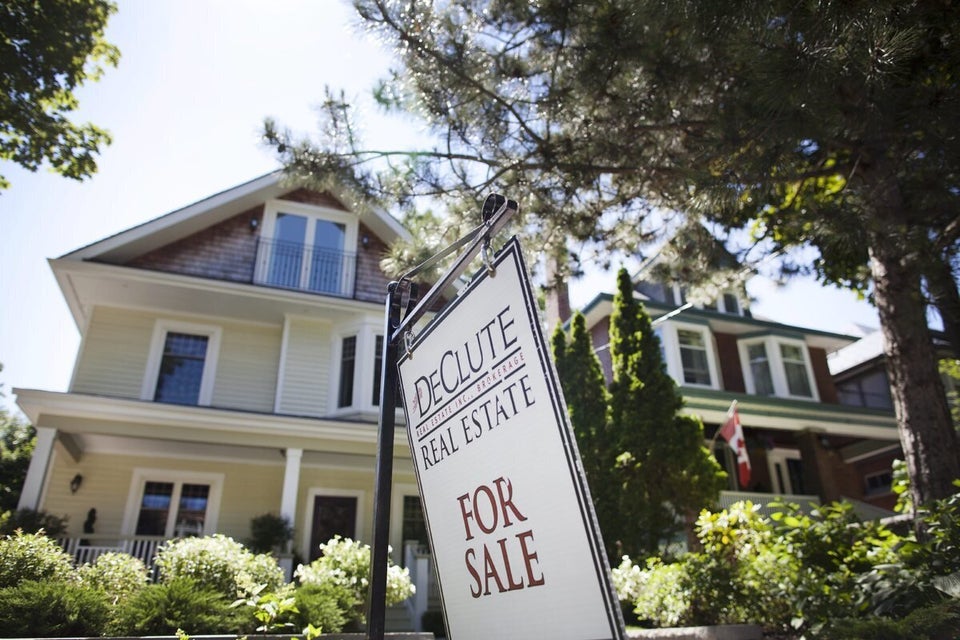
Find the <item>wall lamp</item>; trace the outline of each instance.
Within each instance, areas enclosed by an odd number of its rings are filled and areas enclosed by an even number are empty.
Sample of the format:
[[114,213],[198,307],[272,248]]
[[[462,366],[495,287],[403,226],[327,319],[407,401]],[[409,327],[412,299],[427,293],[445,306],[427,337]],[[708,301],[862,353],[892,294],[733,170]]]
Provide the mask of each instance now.
[[78,472],[71,480],[69,486],[72,494],[75,494],[79,489],[82,484],[83,480],[83,476]]
[[259,226],[259,222],[258,218],[252,216],[249,222],[249,226],[251,231],[255,231],[258,227]]
[[361,238],[361,245],[363,249],[365,249],[369,248],[370,244],[371,241],[369,236],[364,234]]

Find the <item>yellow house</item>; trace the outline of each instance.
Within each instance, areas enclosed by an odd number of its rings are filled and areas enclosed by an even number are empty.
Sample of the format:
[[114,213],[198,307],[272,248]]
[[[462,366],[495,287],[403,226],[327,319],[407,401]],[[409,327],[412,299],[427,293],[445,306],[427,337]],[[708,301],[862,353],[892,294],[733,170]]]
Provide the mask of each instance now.
[[[37,445],[19,505],[69,517],[67,548],[83,561],[106,549],[123,549],[148,560],[161,541],[178,536],[220,533],[242,540],[250,537],[250,519],[268,512],[286,517],[295,529],[293,551],[306,561],[318,555],[318,545],[336,534],[371,541],[380,359],[387,279],[378,266],[385,247],[408,232],[384,211],[351,212],[335,195],[290,186],[275,172],[49,261],[82,338],[68,392],[16,389],[18,404],[37,428]],[[396,429],[391,542],[396,555],[406,540],[425,540],[414,475],[404,430]]]

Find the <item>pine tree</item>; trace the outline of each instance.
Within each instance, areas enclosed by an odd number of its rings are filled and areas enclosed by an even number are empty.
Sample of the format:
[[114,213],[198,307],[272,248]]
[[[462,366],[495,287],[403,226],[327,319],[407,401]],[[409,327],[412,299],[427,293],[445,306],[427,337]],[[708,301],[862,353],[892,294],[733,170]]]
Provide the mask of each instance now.
[[581,457],[583,467],[590,489],[599,525],[609,555],[616,550],[615,524],[614,517],[618,495],[612,481],[613,458],[607,426],[608,394],[601,364],[594,351],[590,335],[587,330],[584,316],[578,310],[571,319],[571,334],[569,343],[561,326],[557,326],[552,337],[552,351]]
[[[477,0],[413,1],[353,0],[365,25],[396,47],[399,60],[376,94],[384,105],[421,116],[438,142],[413,151],[363,146],[344,100],[328,94],[317,144],[268,124],[264,133],[290,170],[382,202],[409,202],[412,194],[474,204],[492,189],[511,194],[527,213],[521,231],[551,250],[569,240],[599,243],[607,254],[618,249],[632,254],[650,234],[649,210],[691,212],[725,228],[749,231],[760,259],[801,247],[796,267],[815,273],[820,280],[869,293],[879,313],[901,439],[917,504],[952,495],[960,469],[960,447],[951,423],[926,317],[925,285],[957,254],[960,238],[957,214],[960,140],[955,131],[960,111],[960,3],[883,0],[868,2],[797,2],[793,0],[529,2]],[[957,320],[957,281],[947,282],[948,297],[934,291],[949,323]]]
[[625,269],[621,269],[617,278],[617,287],[610,323],[610,348],[613,371],[608,418],[608,427],[612,435],[615,457],[613,473],[619,496],[616,512],[617,520],[616,530],[623,554],[640,557],[657,553],[661,545],[682,530],[684,517],[688,512],[712,505],[723,485],[724,473],[704,445],[703,426],[699,419],[679,414],[684,402],[675,384],[666,371],[661,352],[660,341],[642,304],[634,297],[631,279]]

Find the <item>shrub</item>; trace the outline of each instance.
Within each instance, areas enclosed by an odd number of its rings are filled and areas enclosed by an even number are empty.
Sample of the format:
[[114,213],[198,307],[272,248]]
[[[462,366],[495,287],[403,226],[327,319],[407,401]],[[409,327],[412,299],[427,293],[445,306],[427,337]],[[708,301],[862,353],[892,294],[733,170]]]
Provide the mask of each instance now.
[[[341,587],[351,594],[351,599],[355,604],[352,610],[347,612],[351,619],[360,622],[364,621],[364,616],[370,569],[370,547],[353,540],[337,536],[321,546],[322,556],[308,565],[300,565],[296,571],[296,576],[303,585],[318,585],[328,583]],[[410,580],[408,570],[391,564],[388,567],[386,600],[388,605],[398,604],[413,595],[415,589]]]
[[44,511],[25,508],[0,514],[0,534],[7,535],[13,534],[18,529],[28,533],[46,532],[48,536],[55,538],[65,532],[67,528],[68,517],[49,514]]
[[185,538],[172,541],[158,550],[156,562],[161,582],[169,582],[177,578],[190,578],[217,591],[232,600],[249,594],[252,587],[263,585],[266,590],[275,591],[285,582],[283,572],[273,557],[266,554],[254,554],[233,539],[219,534],[207,537]]
[[358,604],[354,599],[354,594],[349,590],[339,585],[331,583],[301,585],[294,593],[297,612],[290,618],[297,630],[305,628],[309,624],[321,628],[324,633],[334,633],[342,631],[349,621],[347,615],[352,613]]
[[79,582],[90,587],[102,590],[112,598],[114,602],[125,600],[145,587],[148,581],[148,570],[144,563],[139,559],[124,553],[109,552],[101,555],[91,564],[86,564],[77,569],[76,576]]
[[251,538],[247,544],[250,550],[256,553],[268,553],[274,551],[281,551],[286,544],[293,538],[293,529],[287,518],[269,513],[255,517],[251,521]]
[[231,601],[217,589],[200,584],[192,579],[183,577],[176,577],[164,584],[150,584],[119,604],[107,629],[111,635],[120,636],[147,635],[171,635],[182,629],[191,634],[203,634],[224,633],[243,630],[244,626],[239,617],[243,613],[231,608]]
[[15,586],[21,582],[29,580],[40,581],[66,581],[71,574],[73,569],[70,556],[54,541],[41,533],[25,533],[18,531],[14,534],[0,538],[0,588]]
[[32,580],[24,580],[17,585],[0,589],[0,627],[5,637],[83,637],[98,636],[103,633],[109,616],[109,608],[106,593],[80,584],[63,581],[43,582]]

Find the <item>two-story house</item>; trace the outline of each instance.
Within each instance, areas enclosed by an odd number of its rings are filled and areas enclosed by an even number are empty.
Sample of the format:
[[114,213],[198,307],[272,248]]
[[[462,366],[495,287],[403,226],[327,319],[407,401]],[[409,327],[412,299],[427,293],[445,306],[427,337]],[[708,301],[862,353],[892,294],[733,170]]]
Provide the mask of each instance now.
[[[677,383],[685,401],[684,411],[701,416],[720,463],[729,471],[729,490],[722,493],[721,503],[724,507],[742,498],[766,505],[775,496],[802,504],[846,498],[857,505],[862,515],[873,517],[884,514],[896,501],[890,490],[890,464],[900,453],[897,425],[890,405],[851,406],[840,401],[847,387],[838,388],[828,365],[828,355],[856,342],[858,337],[795,327],[752,317],[745,291],[727,290],[710,304],[688,304],[684,287],[655,278],[654,270],[642,267],[635,277],[635,296],[642,301],[660,338],[666,370]],[[751,464],[750,486],[739,486],[733,452],[714,434],[725,421],[735,400]],[[599,294],[583,310],[601,363],[610,377],[609,326],[613,295]]]
[[[49,261],[82,338],[67,392],[15,388],[18,404],[37,428],[37,444],[19,505],[69,517],[70,550],[82,555],[83,547],[121,548],[148,560],[159,543],[174,536],[221,533],[243,540],[250,537],[250,519],[268,512],[287,517],[295,530],[293,550],[306,561],[317,556],[319,544],[338,534],[370,541],[386,277],[378,266],[385,247],[408,233],[385,211],[350,212],[336,195],[291,187],[275,172]],[[391,545],[398,551],[405,539],[423,538],[419,501],[405,434],[396,430]],[[80,528],[95,509],[92,534]]]

